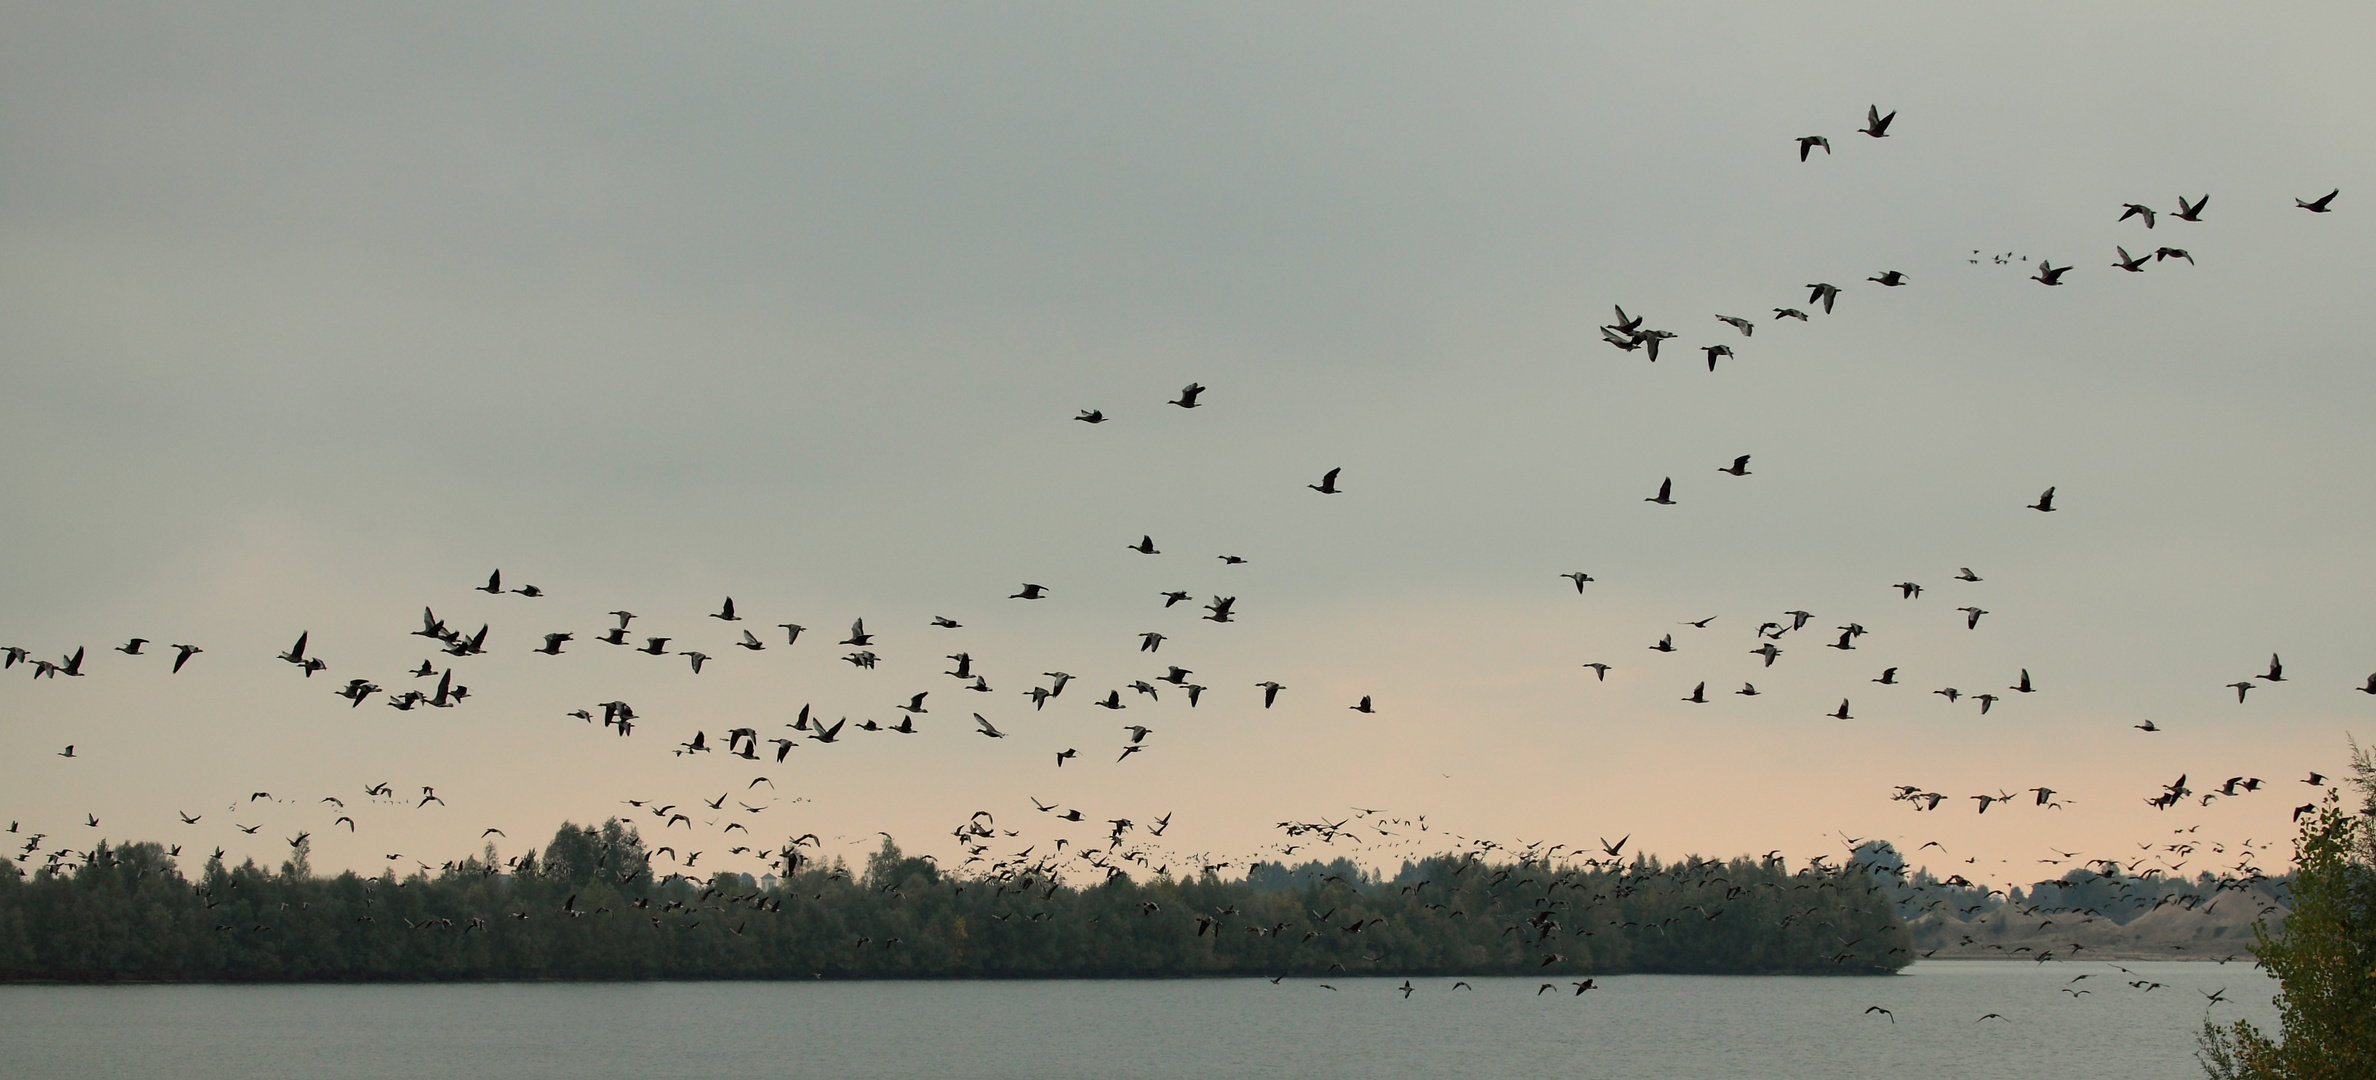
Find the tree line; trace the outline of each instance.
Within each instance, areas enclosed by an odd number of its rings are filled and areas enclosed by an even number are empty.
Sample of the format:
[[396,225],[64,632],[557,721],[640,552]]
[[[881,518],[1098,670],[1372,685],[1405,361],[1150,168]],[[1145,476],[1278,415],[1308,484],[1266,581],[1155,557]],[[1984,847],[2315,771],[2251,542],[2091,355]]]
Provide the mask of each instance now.
[[542,853],[499,864],[492,854],[450,864],[438,873],[315,876],[299,853],[278,869],[208,860],[194,881],[155,843],[102,844],[76,861],[0,872],[0,980],[349,981],[363,980],[1286,976],[1531,975],[1552,980],[1631,972],[1876,974],[1910,962],[1907,928],[1870,873],[1753,859],[1566,863],[1447,855],[1408,865],[1390,881],[1343,864],[1258,865],[1243,879],[1114,876],[1089,886],[1060,881],[1046,864],[1015,863],[965,877],[903,853],[887,838],[862,871],[807,860],[783,879],[655,877],[639,836],[615,819],[595,827],[564,824]]

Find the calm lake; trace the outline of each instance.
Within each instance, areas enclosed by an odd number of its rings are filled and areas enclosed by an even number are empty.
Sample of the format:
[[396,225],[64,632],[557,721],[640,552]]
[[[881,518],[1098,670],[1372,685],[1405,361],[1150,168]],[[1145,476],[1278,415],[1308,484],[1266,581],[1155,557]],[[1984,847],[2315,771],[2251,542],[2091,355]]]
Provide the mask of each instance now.
[[2273,1026],[2275,982],[2246,964],[1938,961],[1879,978],[1616,976],[1579,997],[1565,979],[1545,994],[1534,980],[1418,980],[1407,1001],[1395,979],[1257,981],[709,983],[276,986],[0,987],[0,1071],[19,1080],[147,1075],[185,1080],[418,1076],[741,1078],[760,1076],[913,1078],[1327,1077],[1892,1078],[1916,1073],[1955,1078],[2031,1078],[2082,1071],[2096,1080],[2198,1076],[2192,1039],[2205,1014]]

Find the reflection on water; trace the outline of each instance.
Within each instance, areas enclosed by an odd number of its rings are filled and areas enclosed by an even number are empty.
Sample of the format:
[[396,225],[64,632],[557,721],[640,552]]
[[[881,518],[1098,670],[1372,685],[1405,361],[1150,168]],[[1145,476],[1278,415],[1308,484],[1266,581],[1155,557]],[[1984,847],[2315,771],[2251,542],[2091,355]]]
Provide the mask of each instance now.
[[[0,1063],[22,1080],[168,1074],[185,1079],[421,1075],[708,1077],[1308,1077],[1449,1076],[1898,1078],[1912,1071],[1974,1079],[2062,1074],[2080,1059],[2092,1080],[2200,1075],[2190,1055],[2203,1015],[2272,1024],[2275,981],[2242,963],[1926,962],[1892,978],[1633,976],[1607,977],[1580,997],[1564,979],[1547,991],[1530,979],[1423,980],[1406,999],[1399,980],[1224,980],[1054,982],[673,983],[296,986],[0,987]],[[2223,988],[2232,1004],[2206,1006],[2206,995]]]

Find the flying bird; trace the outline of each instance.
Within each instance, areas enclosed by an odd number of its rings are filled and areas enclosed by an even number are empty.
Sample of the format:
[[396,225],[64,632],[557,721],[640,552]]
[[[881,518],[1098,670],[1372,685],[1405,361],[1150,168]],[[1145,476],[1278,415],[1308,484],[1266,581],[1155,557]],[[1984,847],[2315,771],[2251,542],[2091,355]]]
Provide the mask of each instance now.
[[2038,272],[2031,278],[2047,286],[2057,286],[2062,284],[2061,277],[2072,268],[2068,265],[2058,268],[2052,266],[2049,260],[2041,259],[2038,268]]
[[1811,283],[1806,286],[1810,289],[1809,303],[1820,302],[1827,315],[1832,313],[1834,303],[1839,293],[1838,287],[1827,283]]
[[1808,158],[1812,149],[1819,146],[1823,148],[1828,156],[1831,152],[1831,148],[1827,138],[1822,135],[1800,137],[1796,140],[1799,148],[1800,161],[1805,162]]
[[2180,208],[2173,216],[2180,220],[2191,222],[2199,222],[2201,214],[2208,202],[2209,197],[2207,192],[2199,201],[2189,204],[2183,195],[2177,197]]
[[2053,504],[2056,489],[2054,485],[2044,490],[2036,503],[2028,504],[2026,508],[2044,512],[2052,512],[2056,509]]
[[1183,388],[1178,399],[1166,402],[1184,409],[1192,409],[1199,406],[1198,397],[1207,389],[1198,383],[1192,382]]
[[2314,213],[2325,213],[2330,212],[2330,205],[2339,193],[2339,188],[2315,200],[2307,201],[2295,199],[2297,207],[2308,210]]
[[2133,217],[2141,217],[2148,229],[2154,228],[2156,217],[2155,211],[2140,204],[2126,203],[2123,212],[2116,221],[2125,221]]
[[1340,489],[1336,486],[1338,477],[1342,470],[1339,466],[1326,471],[1320,484],[1306,485],[1310,488],[1323,494],[1333,494],[1340,493]]
[[1657,495],[1651,497],[1647,497],[1642,501],[1649,501],[1661,505],[1674,505],[1676,501],[1671,498],[1672,483],[1671,476],[1663,480]]
[[1895,110],[1885,116],[1879,113],[1876,105],[1868,107],[1868,118],[1866,126],[1861,132],[1873,138],[1887,138],[1887,129],[1894,120],[1897,114]]
[[1752,455],[1745,454],[1737,456],[1729,467],[1720,467],[1717,471],[1738,477],[1752,474],[1747,467]]

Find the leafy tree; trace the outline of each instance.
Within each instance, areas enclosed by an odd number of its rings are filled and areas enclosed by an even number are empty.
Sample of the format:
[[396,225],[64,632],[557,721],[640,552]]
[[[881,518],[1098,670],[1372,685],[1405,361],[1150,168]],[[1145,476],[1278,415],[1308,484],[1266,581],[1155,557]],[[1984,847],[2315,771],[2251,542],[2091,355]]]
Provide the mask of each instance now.
[[2315,815],[2304,822],[2297,838],[2292,910],[2276,933],[2256,923],[2254,953],[2279,982],[2280,1030],[2274,1038],[2244,1020],[2223,1028],[2206,1020],[2198,1056],[2213,1080],[2363,1080],[2376,1075],[2376,759],[2353,742],[2352,750],[2360,807],[2346,812],[2339,789],[2331,789]]

